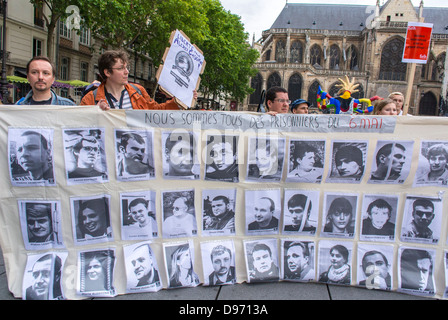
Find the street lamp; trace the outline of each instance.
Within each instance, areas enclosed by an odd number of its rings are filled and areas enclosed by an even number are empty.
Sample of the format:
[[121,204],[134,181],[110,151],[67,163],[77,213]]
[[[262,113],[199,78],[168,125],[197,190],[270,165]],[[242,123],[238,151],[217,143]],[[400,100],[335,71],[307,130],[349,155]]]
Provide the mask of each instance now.
[[2,0],[3,25],[2,36],[2,65],[1,76],[0,85],[1,89],[0,90],[2,97],[2,103],[7,105],[8,101],[9,92],[8,89],[8,84],[6,72],[6,58],[7,54],[6,47],[6,20],[7,0]]

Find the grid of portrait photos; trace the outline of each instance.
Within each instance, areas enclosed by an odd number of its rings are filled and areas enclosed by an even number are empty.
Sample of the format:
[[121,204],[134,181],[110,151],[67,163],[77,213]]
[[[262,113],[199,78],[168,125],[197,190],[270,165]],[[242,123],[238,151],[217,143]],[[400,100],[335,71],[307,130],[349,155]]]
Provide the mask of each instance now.
[[[104,128],[62,128],[62,146],[55,146],[54,130],[38,128],[8,128],[8,154],[11,184],[16,187],[53,187],[66,181],[67,186],[108,182],[115,177],[119,183],[154,180],[158,176],[173,182],[170,189],[149,188],[145,190],[121,191],[117,200],[106,192],[85,196],[69,196],[72,230],[62,230],[63,209],[59,199],[17,199],[18,214],[25,249],[29,251],[22,285],[23,299],[65,299],[61,283],[62,272],[68,253],[64,251],[63,231],[72,234],[74,245],[78,247],[77,294],[84,297],[94,296],[109,297],[117,294],[114,283],[117,260],[115,240],[129,241],[123,247],[127,286],[126,293],[156,292],[165,287],[169,289],[202,285],[230,285],[238,282],[237,265],[244,266],[248,282],[299,281],[361,286],[371,289],[393,290],[432,297],[436,291],[434,275],[436,251],[431,245],[448,244],[447,239],[442,239],[442,197],[411,193],[401,196],[390,194],[350,192],[320,191],[311,187],[324,183],[359,184],[363,181],[369,184],[402,184],[411,178],[414,186],[448,186],[448,141],[421,141],[415,177],[410,174],[414,141],[377,140],[374,154],[368,154],[370,141],[287,139],[283,137],[248,137],[247,152],[242,154],[239,144],[243,140],[237,135],[206,135],[204,172],[199,163],[201,138],[196,132],[162,131],[158,143],[162,149],[163,166],[156,165],[155,135],[153,130],[115,129],[113,139],[109,142]],[[222,182],[218,188],[177,188],[174,180],[197,180]],[[64,155],[65,177],[56,177],[53,159],[60,149]],[[121,230],[112,230],[111,205],[119,202]],[[247,153],[245,176],[241,174],[238,158]],[[106,162],[106,150],[115,150],[115,165]],[[236,248],[243,248],[244,260],[239,262]],[[202,266],[202,275],[193,270],[199,262]],[[368,158],[372,161],[370,172],[366,172]],[[448,272],[448,251],[443,260]],[[110,167],[115,167],[115,176],[109,174]],[[394,288],[394,275],[397,276],[398,287]],[[240,189],[238,182],[248,182]],[[103,244],[97,249],[91,249],[95,244]],[[199,236],[205,241],[192,241]],[[114,149],[105,147],[112,142]],[[396,247],[397,240],[404,244]]]

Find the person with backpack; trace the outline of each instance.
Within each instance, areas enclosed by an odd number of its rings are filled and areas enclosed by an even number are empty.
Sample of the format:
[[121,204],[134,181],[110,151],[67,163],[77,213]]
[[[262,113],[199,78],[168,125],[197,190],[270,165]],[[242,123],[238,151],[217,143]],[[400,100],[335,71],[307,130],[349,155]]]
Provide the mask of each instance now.
[[104,81],[97,87],[85,94],[81,101],[80,105],[97,105],[103,110],[109,110],[110,108],[125,109],[141,109],[164,110],[179,110],[178,104],[172,99],[160,104],[153,100],[142,86],[138,84],[128,82],[129,70],[129,58],[126,52],[119,50],[110,50],[105,52],[99,57],[98,64],[100,75]]

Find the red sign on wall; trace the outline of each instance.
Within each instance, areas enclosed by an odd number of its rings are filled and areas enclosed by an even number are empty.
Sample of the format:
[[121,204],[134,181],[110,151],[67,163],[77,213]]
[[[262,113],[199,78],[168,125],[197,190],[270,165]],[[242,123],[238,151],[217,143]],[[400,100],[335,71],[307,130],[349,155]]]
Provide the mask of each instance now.
[[426,64],[428,59],[431,37],[432,36],[433,24],[429,23],[413,22],[408,22],[408,26],[407,30],[405,46],[403,54],[402,62],[407,63],[415,63]]

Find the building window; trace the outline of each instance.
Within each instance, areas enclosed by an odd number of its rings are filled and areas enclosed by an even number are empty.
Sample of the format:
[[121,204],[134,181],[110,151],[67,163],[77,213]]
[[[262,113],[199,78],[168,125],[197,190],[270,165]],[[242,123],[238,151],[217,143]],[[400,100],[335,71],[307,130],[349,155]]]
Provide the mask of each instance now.
[[264,61],[270,61],[271,59],[271,50],[269,50],[271,49],[267,50],[265,54],[265,58]]
[[86,62],[81,62],[80,69],[80,80],[86,82],[88,82],[88,74],[89,64]]
[[358,56],[358,52],[355,46],[351,45],[348,49],[346,53],[346,57],[348,60],[348,64],[349,70],[358,71],[359,69]]
[[83,27],[81,27],[80,32],[80,44],[87,45],[85,46],[90,46],[90,29]]
[[65,18],[63,21],[62,18],[59,22],[59,30],[60,36],[70,39],[71,39],[71,31],[68,27],[67,29]]
[[322,51],[320,47],[316,44],[312,46],[310,50],[310,62],[313,67],[321,69],[322,68],[321,63],[322,55]]
[[435,116],[437,112],[437,108],[438,104],[437,99],[433,93],[431,92],[426,92],[428,93],[424,93],[424,94],[420,101],[419,106],[419,115],[422,115]]
[[276,72],[272,74],[271,74],[268,79],[267,82],[267,89],[271,89],[269,88],[276,86],[281,86],[281,79],[278,73]]
[[32,51],[33,57],[37,56],[41,56],[42,54],[42,41],[38,39],[34,38],[33,39],[33,53]]
[[286,61],[286,48],[285,43],[283,40],[279,40],[276,45],[276,55],[275,60],[279,63],[285,63]]
[[340,59],[341,57],[340,51],[339,47],[335,44],[333,44],[330,48],[330,69],[339,70]]
[[288,91],[289,99],[292,101],[301,98],[302,84],[302,77],[297,72],[290,77],[288,85]]
[[295,41],[291,44],[290,55],[290,63],[302,63],[303,61],[303,47],[301,42],[299,41]]
[[69,68],[70,62],[69,58],[65,57],[63,57],[61,58],[61,62],[60,79],[63,80],[69,80]]
[[398,38],[395,38],[387,43],[382,50],[381,59],[380,69],[379,80],[405,81],[406,76],[407,64],[401,62],[402,58],[404,45],[404,41]]
[[[307,102],[308,100],[311,104],[311,106],[317,107],[317,95],[320,84],[316,79],[310,86],[308,91],[308,95]],[[324,113],[328,113],[329,112],[325,112],[325,110],[330,110],[325,108],[324,112]]]
[[253,93],[250,95],[249,104],[260,104],[262,89],[262,77],[260,73],[259,73],[251,79],[251,88],[255,90],[254,93]]
[[34,8],[34,25],[44,28],[43,9],[43,4],[42,2],[40,3],[35,5]]

